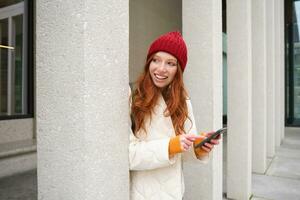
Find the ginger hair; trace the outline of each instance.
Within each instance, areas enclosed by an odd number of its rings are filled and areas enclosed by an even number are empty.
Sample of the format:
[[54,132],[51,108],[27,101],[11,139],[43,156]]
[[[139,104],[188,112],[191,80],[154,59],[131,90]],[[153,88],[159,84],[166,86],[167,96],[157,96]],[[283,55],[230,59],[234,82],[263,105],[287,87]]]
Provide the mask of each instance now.
[[187,93],[184,86],[183,79],[183,74],[180,66],[177,63],[177,71],[172,82],[167,86],[163,89],[156,87],[152,80],[149,70],[149,66],[154,56],[151,56],[146,62],[143,73],[140,75],[135,84],[136,86],[132,95],[132,101],[131,112],[132,122],[133,126],[132,127],[134,135],[137,136],[138,131],[142,129],[146,133],[145,123],[146,119],[151,117],[153,110],[157,103],[160,93],[161,93],[166,103],[167,107],[164,112],[164,116],[166,117],[170,116],[172,120],[173,125],[176,135],[185,134],[184,124],[187,119],[191,121],[188,116],[188,110],[186,101],[188,97]]

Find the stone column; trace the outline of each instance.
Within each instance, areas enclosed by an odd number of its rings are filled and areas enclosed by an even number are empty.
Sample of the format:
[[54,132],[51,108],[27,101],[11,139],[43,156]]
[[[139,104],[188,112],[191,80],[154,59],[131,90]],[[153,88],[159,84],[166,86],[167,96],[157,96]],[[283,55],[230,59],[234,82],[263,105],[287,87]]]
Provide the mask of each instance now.
[[267,142],[267,156],[272,158],[275,154],[275,33],[274,35],[275,27],[275,21],[274,8],[275,0],[267,0],[267,35]]
[[252,109],[252,78],[251,33],[251,0],[232,0],[227,2],[227,20],[228,48],[227,52],[228,66],[228,119],[227,158],[228,162],[227,177],[227,198],[232,199],[249,199],[251,192],[251,172],[252,150],[252,125],[251,121],[252,115],[251,111]]
[[282,136],[284,135],[284,88],[284,53],[283,45],[282,45],[284,38],[282,31],[284,27],[283,20],[283,9],[284,5],[282,0],[276,0],[274,5],[275,31],[274,30],[275,36],[275,142],[276,146],[280,146],[282,140]]
[[281,142],[285,136],[285,32],[285,25],[284,20],[285,16],[284,7],[284,0],[281,0],[280,3],[280,39],[281,61],[281,65],[282,67],[280,69],[281,79],[282,81],[280,86],[281,100],[281,107],[280,111],[281,121],[280,126],[281,124]]
[[279,40],[280,60],[280,71],[279,71],[281,83],[280,81],[280,123],[281,141],[282,141],[285,135],[285,49],[285,45],[284,26],[285,28],[284,19],[284,2],[285,1],[281,0],[279,2],[279,13],[280,17],[279,22],[280,20],[279,27]]
[[39,0],[36,4],[36,103],[38,154],[38,199],[49,200],[61,199],[66,200],[129,199],[128,139],[128,71],[129,15],[128,0],[114,0],[109,2],[92,0],[75,2],[70,0],[61,1]]
[[[185,82],[192,102],[197,128],[199,132],[214,130],[221,128],[222,124],[222,5],[220,0],[205,0],[201,1],[195,0],[182,1],[183,29],[183,35],[186,41],[188,48],[188,65],[184,74]],[[191,200],[197,199],[216,200],[222,199],[222,143],[215,148],[210,156],[210,160],[208,164],[204,165],[197,163],[184,163],[184,171],[186,186],[185,196],[184,199]]]
[[267,136],[267,85],[266,46],[266,0],[252,0],[252,75],[253,73],[252,80],[252,107],[252,128],[253,126],[252,133],[252,171],[259,173],[264,173],[266,169],[266,160],[267,156],[266,152]]

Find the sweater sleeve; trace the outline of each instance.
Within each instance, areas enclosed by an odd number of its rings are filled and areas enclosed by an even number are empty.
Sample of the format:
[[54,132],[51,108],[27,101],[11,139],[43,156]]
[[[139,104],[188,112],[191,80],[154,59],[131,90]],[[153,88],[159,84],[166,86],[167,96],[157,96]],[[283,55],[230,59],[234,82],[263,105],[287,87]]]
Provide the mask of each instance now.
[[[187,130],[187,134],[194,134],[198,135],[199,134],[196,127],[196,124],[193,113],[191,101],[188,98],[187,103],[188,111],[190,120],[187,120],[185,124],[185,130]],[[196,160],[201,163],[207,163],[209,158],[209,156],[204,157],[200,159],[197,158],[194,151],[194,149],[193,147],[188,150],[188,151],[184,153],[183,158],[183,160],[187,162],[191,161],[195,161]]]
[[[177,158],[176,155],[169,159],[169,144],[170,138],[164,138],[147,141],[148,140],[141,139],[135,136],[131,128],[131,121],[129,116],[129,166],[130,170],[150,170],[165,167],[174,164]],[[147,133],[150,134],[156,134],[154,133]]]

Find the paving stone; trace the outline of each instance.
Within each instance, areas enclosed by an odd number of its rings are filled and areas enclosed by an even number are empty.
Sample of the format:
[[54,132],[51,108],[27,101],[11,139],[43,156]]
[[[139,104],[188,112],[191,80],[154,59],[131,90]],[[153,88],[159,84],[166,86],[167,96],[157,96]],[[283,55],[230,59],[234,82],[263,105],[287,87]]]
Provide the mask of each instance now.
[[276,176],[300,180],[300,159],[289,158],[285,157],[278,157],[276,156],[273,160],[268,170],[267,171],[266,175],[272,176]]
[[268,169],[272,162],[273,158],[267,158],[267,169]]
[[263,175],[253,174],[252,179],[252,192],[255,197],[259,197],[264,199],[273,200],[299,200],[300,198],[300,180],[270,176]]
[[294,158],[300,160],[300,149],[293,149],[286,147],[282,147],[282,146],[276,150],[276,156],[281,157]]
[[263,198],[257,197],[252,197],[251,200],[272,200],[270,199]]
[[299,140],[299,141],[298,141],[294,139],[288,138],[290,139],[286,139],[282,142],[281,147],[291,149],[300,150],[300,138]]
[[37,198],[37,179],[36,170],[32,171],[26,172],[25,173],[19,174],[13,176],[5,177],[0,179],[0,200],[36,200]]

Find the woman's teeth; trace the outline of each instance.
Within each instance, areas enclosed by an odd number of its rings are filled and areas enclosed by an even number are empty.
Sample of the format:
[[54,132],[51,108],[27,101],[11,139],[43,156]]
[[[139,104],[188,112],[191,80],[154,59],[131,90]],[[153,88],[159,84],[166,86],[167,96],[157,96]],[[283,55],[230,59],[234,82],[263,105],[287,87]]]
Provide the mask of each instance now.
[[160,80],[168,79],[167,78],[167,76],[163,76],[155,74],[155,77]]

